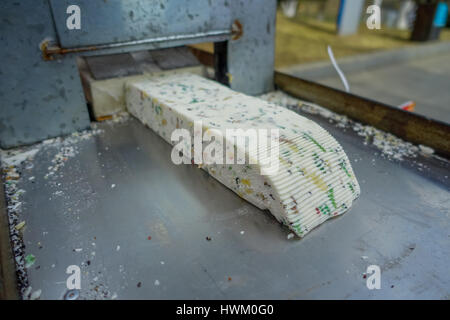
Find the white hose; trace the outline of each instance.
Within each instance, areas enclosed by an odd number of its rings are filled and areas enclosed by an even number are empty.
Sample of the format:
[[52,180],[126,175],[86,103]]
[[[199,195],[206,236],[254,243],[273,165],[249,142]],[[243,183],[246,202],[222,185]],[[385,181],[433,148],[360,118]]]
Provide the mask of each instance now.
[[339,67],[334,57],[333,51],[332,50],[330,46],[328,44],[328,54],[330,58],[333,65],[337,72],[340,77],[340,78],[344,85],[346,92],[350,92],[350,90],[349,85],[345,76],[341,69]]

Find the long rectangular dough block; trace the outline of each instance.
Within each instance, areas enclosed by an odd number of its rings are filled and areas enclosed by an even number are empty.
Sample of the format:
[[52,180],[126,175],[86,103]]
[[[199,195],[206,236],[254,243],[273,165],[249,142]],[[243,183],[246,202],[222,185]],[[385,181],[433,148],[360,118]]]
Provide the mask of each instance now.
[[329,133],[314,122],[283,107],[249,96],[234,91],[213,81],[191,74],[177,75],[163,75],[142,81],[136,81],[126,85],[126,103],[129,112],[171,144],[171,133],[178,128],[188,129],[193,136],[194,122],[201,120],[203,125],[203,132],[209,129],[213,129],[225,138],[225,129],[279,129],[279,169],[276,175],[261,175],[261,164],[218,164],[202,165],[204,170],[238,195],[262,209],[267,209],[280,221],[301,237],[328,219],[346,212],[360,193],[360,188],[345,152],[339,144]]

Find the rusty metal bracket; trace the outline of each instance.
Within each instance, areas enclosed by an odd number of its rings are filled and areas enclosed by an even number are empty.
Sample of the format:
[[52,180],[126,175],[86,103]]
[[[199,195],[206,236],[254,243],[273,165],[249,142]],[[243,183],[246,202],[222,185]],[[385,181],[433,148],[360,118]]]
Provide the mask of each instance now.
[[80,53],[82,52],[98,50],[99,49],[95,46],[86,47],[74,48],[62,48],[57,45],[53,44],[51,44],[49,40],[46,40],[41,43],[40,48],[42,52],[42,56],[44,60],[49,61],[54,60],[56,56],[60,55],[64,55],[70,53]]
[[190,34],[165,36],[147,39],[113,43],[103,44],[91,46],[68,48],[63,48],[56,44],[52,44],[50,40],[45,40],[39,45],[42,52],[43,59],[47,61],[52,60],[58,55],[75,54],[79,53],[120,48],[125,47],[160,44],[166,42],[189,41],[200,39],[207,41],[213,39],[226,38],[224,39],[230,38],[233,33],[231,30],[215,30],[217,31],[201,32]]

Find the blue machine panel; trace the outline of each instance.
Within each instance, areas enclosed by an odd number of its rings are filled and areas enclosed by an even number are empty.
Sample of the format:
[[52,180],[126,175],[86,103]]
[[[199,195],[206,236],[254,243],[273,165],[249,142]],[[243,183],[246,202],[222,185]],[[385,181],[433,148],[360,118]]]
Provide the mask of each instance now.
[[[191,34],[231,29],[231,19],[229,6],[226,0],[108,0],[50,0],[51,7],[59,40],[62,47],[75,47],[104,44],[133,41],[173,35]],[[80,29],[69,30],[66,23],[71,14],[66,12],[69,5],[77,5],[80,9]]]
[[1,0],[0,5],[0,38],[2,42],[2,48],[0,52],[0,148],[8,148],[28,144],[85,129],[90,126],[89,116],[76,63],[74,58],[51,61],[44,61],[38,45],[46,38],[55,38],[50,8],[47,1],[23,0],[19,1],[9,0]]

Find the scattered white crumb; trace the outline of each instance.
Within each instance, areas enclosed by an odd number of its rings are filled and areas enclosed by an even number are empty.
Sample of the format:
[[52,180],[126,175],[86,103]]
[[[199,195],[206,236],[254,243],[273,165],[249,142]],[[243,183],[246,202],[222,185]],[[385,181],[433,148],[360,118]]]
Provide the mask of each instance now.
[[156,285],[154,286],[159,286],[160,284],[159,280],[155,280],[154,284]]
[[40,149],[38,148],[34,148],[32,149],[27,151],[23,151],[19,149],[17,150],[9,151],[9,152],[1,150],[0,155],[1,160],[3,163],[5,167],[14,166],[16,166],[28,159],[33,159],[33,158]]
[[419,147],[420,151],[426,154],[429,154],[430,155],[434,153],[434,149],[431,148],[424,145],[421,145],[420,143]]
[[23,294],[23,299],[26,300],[28,299],[30,294],[31,294],[32,288],[30,285],[29,287],[27,287]]
[[[77,154],[79,150],[78,142],[88,139],[104,130],[86,130],[81,132],[76,132],[68,136],[49,139],[34,145],[33,149],[26,147],[9,150],[0,150],[0,163],[3,168],[2,172],[5,174],[8,181],[5,185],[5,192],[8,196],[8,217],[10,222],[9,226],[11,239],[14,249],[14,259],[16,262],[16,272],[18,276],[18,286],[23,298],[28,300],[31,291],[24,297],[25,290],[29,290],[26,271],[25,269],[32,266],[24,260],[23,240],[19,232],[26,226],[22,223],[19,224],[22,201],[20,198],[26,191],[18,188],[17,183],[21,177],[21,171],[19,165],[28,171],[34,167],[33,161],[36,155],[41,151],[55,149],[56,153],[45,168],[49,170],[43,178],[53,180],[58,177],[64,177],[61,169],[69,159]],[[39,299],[40,295],[40,291],[33,292],[33,298]],[[27,181],[35,182],[36,178],[35,176],[27,177]],[[63,191],[55,191],[54,196],[64,195]],[[56,186],[61,186],[61,184],[54,181],[50,182]],[[49,233],[45,231],[41,234],[45,236]],[[56,197],[52,196],[48,200],[51,201]],[[77,248],[76,253],[82,250]],[[52,264],[52,269],[56,266]]]
[[289,233],[287,236],[288,241],[289,240],[293,238],[294,236],[294,234],[293,233]]
[[40,288],[39,290],[37,290],[31,294],[30,299],[31,300],[38,300],[40,298],[42,291]]
[[116,184],[113,184],[112,183],[111,188],[115,188]]

